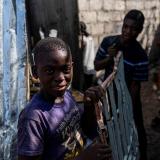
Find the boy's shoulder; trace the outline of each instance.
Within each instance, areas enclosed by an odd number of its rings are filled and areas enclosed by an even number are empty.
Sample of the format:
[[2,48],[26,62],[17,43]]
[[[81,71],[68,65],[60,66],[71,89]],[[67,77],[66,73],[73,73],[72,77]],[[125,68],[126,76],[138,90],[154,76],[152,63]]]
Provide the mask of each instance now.
[[[47,112],[50,112],[52,107],[55,106],[56,108],[57,104],[55,102],[55,104],[45,101],[42,97],[40,93],[36,93],[38,94],[35,94],[31,100],[25,107],[22,111],[20,115],[22,117],[26,119],[31,119],[36,121],[40,121],[41,117],[47,114]],[[64,98],[67,103],[68,104],[72,104],[72,105],[76,104],[77,101],[79,103],[83,101],[83,94],[80,94],[80,92],[74,90],[72,91],[73,90],[69,91],[71,90],[66,90],[65,95],[64,93]],[[59,103],[58,106],[60,105]]]
[[112,45],[113,43],[117,43],[120,39],[120,35],[112,35],[104,37],[102,43],[106,44],[107,45]]
[[145,53],[145,51],[141,44],[140,43],[140,42],[136,40],[135,43],[136,49],[140,50],[141,52]]
[[[40,93],[36,93],[30,101],[25,107],[22,112],[25,117],[25,118],[29,119],[38,120],[41,116],[44,113],[49,112],[54,105],[56,105],[56,103],[54,104],[45,100],[44,99]],[[71,101],[75,102],[75,99],[73,95],[72,97],[72,92],[68,90],[67,89],[64,95],[64,97],[67,101]]]
[[82,92],[78,91],[79,90],[72,89],[71,93],[72,91],[72,95],[74,99],[77,103],[83,103],[84,95]]
[[130,45],[127,49],[126,48],[127,52],[124,52],[124,59],[126,63],[131,63],[133,65],[138,65],[139,67],[139,64],[144,64],[148,65],[148,56],[146,52],[138,41],[134,41],[136,42],[133,42],[131,46]]
[[141,42],[136,41],[136,44],[134,48],[135,48],[136,52],[134,53],[137,53],[137,58],[142,59],[148,60],[148,57],[146,52],[140,43]]
[[104,39],[109,40],[114,40],[121,37],[119,36],[121,35],[111,35],[104,37]]
[[38,119],[39,116],[38,116],[42,109],[42,101],[39,95],[39,93],[35,94],[31,100],[29,101],[31,102],[28,102],[23,110],[21,111],[20,116],[21,117],[23,117],[25,119],[30,119],[38,121],[39,117]]

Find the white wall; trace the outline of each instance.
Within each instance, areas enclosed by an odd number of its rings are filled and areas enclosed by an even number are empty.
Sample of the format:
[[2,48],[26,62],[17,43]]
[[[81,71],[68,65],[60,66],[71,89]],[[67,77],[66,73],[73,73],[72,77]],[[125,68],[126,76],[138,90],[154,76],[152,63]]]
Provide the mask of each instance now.
[[144,48],[149,47],[150,47],[153,38],[154,32],[156,28],[160,21],[160,1],[158,0],[78,0],[79,10],[79,16],[80,20],[86,22],[88,29],[89,33],[93,35],[96,46],[96,49],[100,42],[101,42],[103,37],[109,35],[117,34],[121,32],[122,22],[123,19],[126,12],[131,9],[138,9],[142,11],[143,12],[146,19],[144,29],[142,34],[140,35],[139,40],[141,40]]

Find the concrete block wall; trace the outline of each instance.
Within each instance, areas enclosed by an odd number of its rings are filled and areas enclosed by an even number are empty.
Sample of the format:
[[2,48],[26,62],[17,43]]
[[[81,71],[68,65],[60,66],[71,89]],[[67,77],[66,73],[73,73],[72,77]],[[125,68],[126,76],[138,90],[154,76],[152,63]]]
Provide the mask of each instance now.
[[141,34],[138,38],[138,40],[142,43],[143,47],[149,51],[153,38],[155,30],[156,30],[157,26],[160,22],[160,0],[78,0],[79,15],[79,19],[80,21],[84,21],[87,25],[87,29],[89,33],[93,36],[95,44],[95,46],[96,50],[98,46],[104,37],[110,35],[117,34],[121,33],[121,29],[123,21],[124,16],[129,10],[133,9],[137,9],[141,10],[144,14],[145,18],[146,18],[144,28]]

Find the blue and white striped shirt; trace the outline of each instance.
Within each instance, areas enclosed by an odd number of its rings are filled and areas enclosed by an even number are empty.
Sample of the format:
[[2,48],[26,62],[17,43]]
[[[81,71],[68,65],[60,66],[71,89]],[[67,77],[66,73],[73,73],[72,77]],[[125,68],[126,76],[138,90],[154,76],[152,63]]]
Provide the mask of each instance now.
[[[143,48],[141,46],[138,41],[135,40],[129,47],[125,47],[121,46],[120,49],[123,52],[124,64],[125,77],[127,84],[130,84],[131,81],[147,81],[148,79],[148,64],[149,64],[147,55]],[[109,47],[115,43],[115,44],[120,42],[120,36],[118,35],[116,36],[111,36],[104,38],[97,52],[95,60],[101,60],[105,58],[109,55],[107,50],[108,48]],[[106,68],[105,69],[105,79],[109,74],[111,71],[112,73],[112,67]]]

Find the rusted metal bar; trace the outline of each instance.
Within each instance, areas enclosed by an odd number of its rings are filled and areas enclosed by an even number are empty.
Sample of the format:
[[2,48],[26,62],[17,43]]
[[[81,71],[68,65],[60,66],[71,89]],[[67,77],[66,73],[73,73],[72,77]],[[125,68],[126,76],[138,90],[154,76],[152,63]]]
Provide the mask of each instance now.
[[[94,104],[95,108],[97,122],[99,130],[99,134],[101,142],[104,144],[108,144],[107,138],[108,140],[108,134],[107,129],[104,123],[104,119],[102,109],[103,111],[103,106],[100,100],[99,102]],[[106,91],[107,88],[114,79],[118,69],[118,65],[122,54],[121,52],[118,52],[117,56],[114,59],[114,64],[113,71],[106,79],[101,85],[104,90]]]

